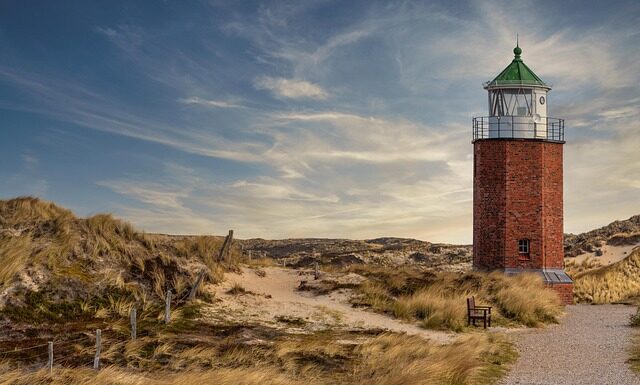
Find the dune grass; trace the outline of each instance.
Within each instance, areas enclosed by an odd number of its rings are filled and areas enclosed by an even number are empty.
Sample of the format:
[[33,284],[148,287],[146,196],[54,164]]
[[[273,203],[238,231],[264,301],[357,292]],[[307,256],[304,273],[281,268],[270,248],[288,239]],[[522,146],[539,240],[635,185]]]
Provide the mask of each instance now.
[[136,231],[129,223],[114,218],[108,214],[100,214],[85,218],[77,218],[70,211],[36,198],[23,197],[0,202],[0,287],[4,290],[0,297],[1,315],[15,321],[63,322],[67,319],[121,317],[133,307],[144,310],[138,314],[144,317],[156,318],[163,310],[164,297],[168,290],[172,290],[174,305],[180,305],[186,297],[200,272],[205,271],[208,282],[220,282],[225,270],[235,270],[240,254],[238,247],[232,247],[230,260],[218,261],[218,255],[224,238],[207,236],[179,237],[151,235]]
[[623,260],[604,267],[579,274],[574,277],[574,298],[577,302],[598,304],[618,302],[626,301],[634,297],[640,296],[640,249],[637,249]]
[[466,323],[466,297],[475,296],[478,304],[493,306],[492,319],[499,324],[512,325],[538,326],[548,323],[555,323],[563,310],[555,292],[545,287],[540,276],[533,274],[522,274],[509,276],[499,273],[482,273],[476,272],[460,274],[411,271],[403,273],[401,270],[380,268],[364,270],[357,266],[358,271],[368,277],[368,281],[358,287],[359,295],[355,301],[355,305],[366,305],[377,311],[385,312],[406,320],[418,320],[425,328],[461,331]]
[[571,277],[575,277],[589,271],[597,269],[602,267],[602,263],[596,258],[592,257],[588,257],[580,262],[576,262],[575,258],[565,258],[565,270],[567,274]]
[[[248,344],[229,330],[219,334],[214,334],[207,343],[191,346],[188,340],[182,344],[177,340],[141,338],[137,340],[114,344],[104,354],[109,365],[97,372],[84,368],[56,368],[51,376],[46,370],[34,371],[5,362],[0,365],[0,384],[150,384],[198,384],[203,383],[228,384],[321,385],[338,384],[409,385],[428,384],[477,385],[494,383],[516,358],[516,353],[504,339],[495,335],[470,335],[460,338],[452,344],[442,346],[428,342],[418,337],[389,333],[377,335],[351,334],[339,335],[328,331],[309,335],[281,335],[271,333],[272,343]],[[247,333],[247,329],[238,329],[237,333]]]

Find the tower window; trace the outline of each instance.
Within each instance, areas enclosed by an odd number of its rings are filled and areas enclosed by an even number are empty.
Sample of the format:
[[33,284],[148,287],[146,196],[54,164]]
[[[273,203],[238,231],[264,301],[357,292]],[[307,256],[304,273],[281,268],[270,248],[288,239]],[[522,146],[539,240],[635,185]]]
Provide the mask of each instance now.
[[521,254],[528,255],[530,251],[530,241],[527,239],[522,239],[518,241],[518,250],[519,254]]

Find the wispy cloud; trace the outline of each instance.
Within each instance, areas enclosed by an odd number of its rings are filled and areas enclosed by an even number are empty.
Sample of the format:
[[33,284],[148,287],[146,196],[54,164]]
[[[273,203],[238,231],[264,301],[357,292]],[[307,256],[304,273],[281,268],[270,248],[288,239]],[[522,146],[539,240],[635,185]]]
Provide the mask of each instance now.
[[222,108],[241,108],[243,109],[248,107],[231,101],[221,100],[213,100],[205,99],[198,97],[191,97],[189,98],[185,98],[179,99],[179,102],[185,104],[192,104],[199,105],[207,107]]
[[304,80],[298,79],[275,78],[271,77],[262,77],[255,80],[255,88],[268,90],[275,95],[281,97],[295,99],[300,98],[321,99],[325,99],[330,95],[321,86]]
[[[640,211],[639,136],[640,55],[637,26],[630,10],[610,6],[604,15],[586,23],[573,14],[559,22],[555,14],[564,4],[473,2],[454,10],[447,2],[344,3],[331,5],[331,20],[322,20],[318,9],[328,5],[321,2],[269,3],[237,13],[232,5],[214,9],[204,22],[188,12],[158,27],[139,19],[113,20],[93,29],[95,38],[111,49],[104,69],[117,80],[106,86],[88,73],[80,76],[54,68],[33,69],[0,61],[0,82],[10,87],[11,97],[0,98],[1,108],[37,114],[50,120],[135,139],[138,151],[162,158],[156,171],[96,177],[100,188],[114,193],[116,211],[149,231],[219,233],[233,227],[245,236],[279,237],[300,236],[334,236],[365,237],[395,235],[454,242],[471,240],[472,150],[469,117],[486,113],[486,95],[480,84],[495,75],[511,60],[516,31],[520,33],[525,62],[554,87],[548,102],[553,114],[567,120],[565,177],[567,231],[579,231]],[[166,148],[184,152],[170,163],[163,157]],[[126,65],[127,78],[107,71]],[[149,98],[128,98],[131,93]]]

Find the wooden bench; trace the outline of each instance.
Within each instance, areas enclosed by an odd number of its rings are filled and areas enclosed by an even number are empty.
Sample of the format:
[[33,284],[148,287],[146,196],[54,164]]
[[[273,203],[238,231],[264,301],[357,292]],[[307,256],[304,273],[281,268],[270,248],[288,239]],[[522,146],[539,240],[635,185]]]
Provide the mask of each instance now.
[[475,298],[473,297],[467,298],[468,318],[468,327],[472,324],[476,327],[476,320],[483,320],[483,324],[485,329],[491,326],[491,306],[477,306],[475,303]]

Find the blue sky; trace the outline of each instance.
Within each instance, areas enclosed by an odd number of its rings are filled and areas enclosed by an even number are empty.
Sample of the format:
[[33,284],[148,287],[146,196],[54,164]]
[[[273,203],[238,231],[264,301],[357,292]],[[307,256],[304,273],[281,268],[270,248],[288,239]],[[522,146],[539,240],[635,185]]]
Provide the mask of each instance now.
[[565,172],[565,231],[578,232],[640,213],[640,3],[633,1],[414,2],[344,1],[268,2],[236,1],[10,1],[0,1],[0,199],[30,194],[57,202],[83,215],[109,211],[150,232],[222,234],[232,227],[240,238],[329,237],[357,238],[400,236],[447,242],[471,242],[472,170],[471,116],[487,115],[486,94],[481,85],[498,73],[511,61],[515,35],[519,32],[524,61],[553,88],[549,97],[550,115],[566,119]]

